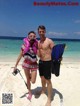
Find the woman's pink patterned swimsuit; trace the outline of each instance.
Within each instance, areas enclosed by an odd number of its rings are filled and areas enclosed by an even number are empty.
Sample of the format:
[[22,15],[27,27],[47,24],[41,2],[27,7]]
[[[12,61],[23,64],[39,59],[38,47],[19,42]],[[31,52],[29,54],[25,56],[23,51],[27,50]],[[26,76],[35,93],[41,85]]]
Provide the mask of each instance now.
[[[36,54],[34,53],[33,49],[32,50],[30,46],[30,49],[28,51],[28,53],[27,51],[24,55],[24,51],[26,46],[23,44],[21,48],[21,49],[23,53],[24,60],[22,64],[23,69],[26,69],[37,70],[38,67]],[[30,51],[30,50],[31,49],[33,52],[32,54]]]
[[38,66],[37,63],[37,59],[36,55],[32,54],[29,52],[27,52],[24,56],[24,60],[22,66],[25,70],[26,68],[29,69],[33,70],[37,70]]

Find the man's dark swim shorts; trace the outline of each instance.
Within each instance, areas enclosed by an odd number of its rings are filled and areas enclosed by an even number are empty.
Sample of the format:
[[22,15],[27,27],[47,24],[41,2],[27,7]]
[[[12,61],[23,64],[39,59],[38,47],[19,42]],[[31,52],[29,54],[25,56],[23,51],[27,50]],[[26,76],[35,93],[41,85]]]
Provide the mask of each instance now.
[[47,79],[51,79],[51,65],[52,61],[51,60],[49,61],[45,61],[39,60],[39,74],[40,76],[44,76],[46,80]]

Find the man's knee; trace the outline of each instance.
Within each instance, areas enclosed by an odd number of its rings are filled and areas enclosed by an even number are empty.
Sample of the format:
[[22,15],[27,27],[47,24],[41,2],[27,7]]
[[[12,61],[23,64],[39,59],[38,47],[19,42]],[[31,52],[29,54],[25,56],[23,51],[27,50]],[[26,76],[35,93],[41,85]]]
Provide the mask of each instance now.
[[41,76],[41,80],[46,80],[44,76]]
[[50,79],[46,79],[46,83],[49,84],[51,84],[51,80]]

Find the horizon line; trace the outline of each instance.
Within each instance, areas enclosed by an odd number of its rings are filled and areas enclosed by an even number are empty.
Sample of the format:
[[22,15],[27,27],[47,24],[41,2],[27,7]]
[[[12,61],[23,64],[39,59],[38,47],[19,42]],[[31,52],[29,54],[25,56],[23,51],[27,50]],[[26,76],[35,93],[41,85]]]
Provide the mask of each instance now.
[[[21,40],[26,37],[22,37],[18,36],[20,37],[12,36],[0,36],[0,39],[8,39],[15,40],[19,40],[17,39]],[[80,39],[75,38],[77,39],[71,38],[51,38],[51,39],[60,41],[58,40],[61,40],[66,41],[64,40],[69,41],[80,41]],[[37,37],[37,39],[41,39],[39,38]]]

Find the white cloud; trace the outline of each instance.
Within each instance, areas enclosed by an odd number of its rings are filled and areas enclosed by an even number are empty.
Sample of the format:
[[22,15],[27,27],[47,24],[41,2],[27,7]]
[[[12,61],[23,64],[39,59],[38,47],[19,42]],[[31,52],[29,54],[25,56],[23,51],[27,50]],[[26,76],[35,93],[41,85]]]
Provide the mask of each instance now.
[[74,34],[80,35],[80,32],[74,32]]
[[76,20],[73,22],[77,23],[80,23],[80,20]]
[[67,35],[67,33],[59,32],[48,32],[49,35],[58,36],[62,36]]

